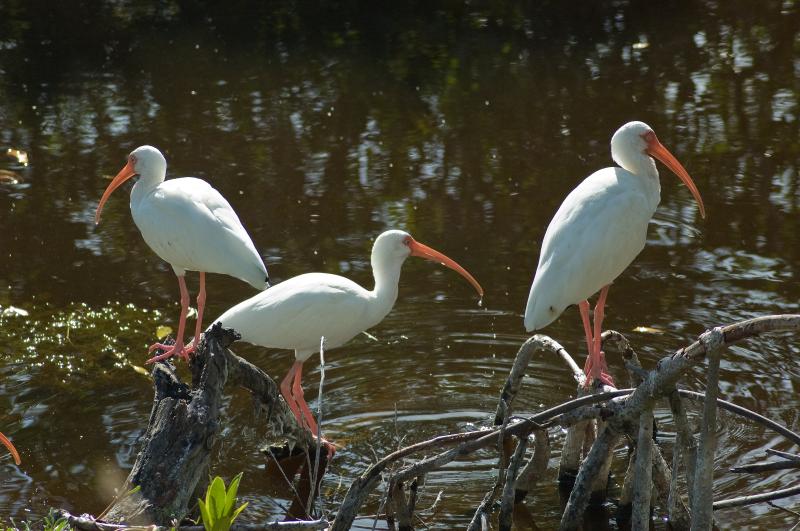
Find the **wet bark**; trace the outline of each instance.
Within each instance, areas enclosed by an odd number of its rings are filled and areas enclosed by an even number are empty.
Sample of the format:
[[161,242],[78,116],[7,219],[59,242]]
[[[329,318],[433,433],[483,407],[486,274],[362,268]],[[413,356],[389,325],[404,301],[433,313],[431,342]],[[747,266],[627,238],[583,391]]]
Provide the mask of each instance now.
[[226,349],[235,338],[232,331],[217,326],[204,336],[198,349],[189,362],[193,380],[191,387],[181,382],[172,363],[156,363],[153,369],[155,396],[147,429],[142,438],[142,448],[121,492],[129,492],[139,486],[138,492],[119,497],[105,514],[104,521],[140,525],[169,525],[183,518],[204,489],[208,476],[212,452],[219,435],[220,425],[219,418],[221,401],[226,383],[247,388],[266,411],[270,432],[286,445],[303,449],[313,448],[313,440],[310,433],[299,426],[285,402],[279,399],[278,387],[264,372]]

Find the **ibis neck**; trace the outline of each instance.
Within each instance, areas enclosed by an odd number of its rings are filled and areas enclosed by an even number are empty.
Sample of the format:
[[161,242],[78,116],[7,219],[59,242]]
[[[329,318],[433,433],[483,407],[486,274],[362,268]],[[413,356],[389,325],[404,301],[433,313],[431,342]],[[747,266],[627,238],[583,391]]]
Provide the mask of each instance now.
[[641,153],[634,157],[628,157],[620,162],[622,167],[630,172],[640,176],[649,178],[658,181],[659,175],[655,162],[651,157],[643,153]]
[[137,181],[134,185],[131,191],[131,208],[134,209],[139,203],[162,183],[165,179],[165,169],[162,171],[157,171],[142,173]]
[[642,189],[652,207],[654,212],[660,201],[660,183],[659,174],[655,162],[651,157],[644,153],[628,154],[621,156],[612,151],[612,157],[622,168],[633,174],[636,178],[636,182]]
[[382,320],[391,310],[398,296],[399,282],[402,265],[402,261],[377,260],[373,255],[372,262],[373,273],[375,284],[372,293],[374,300],[371,312],[374,318],[378,321]]

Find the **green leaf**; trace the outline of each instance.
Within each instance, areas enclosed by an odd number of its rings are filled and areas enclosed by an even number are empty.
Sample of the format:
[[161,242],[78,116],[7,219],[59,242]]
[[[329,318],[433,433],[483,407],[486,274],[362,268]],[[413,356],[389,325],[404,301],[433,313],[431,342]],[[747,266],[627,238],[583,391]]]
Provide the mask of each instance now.
[[241,506],[235,510],[231,518],[231,523],[235,520],[242,511],[246,508],[249,503],[250,502],[246,502]]
[[204,527],[206,531],[212,531],[213,525],[212,517],[210,515],[206,503],[203,502],[203,500],[198,499],[199,508],[200,508],[201,517]]
[[233,478],[230,484],[225,498],[224,513],[225,515],[229,515],[233,511],[234,505],[236,501],[236,496],[238,489],[239,484],[243,475],[242,471]]
[[207,502],[209,511],[214,517],[224,516],[224,510],[226,494],[224,482],[221,477],[218,476],[214,478],[207,494]]
[[234,510],[238,488],[242,477],[242,473],[235,476],[227,489],[222,478],[218,476],[211,481],[206,491],[205,500],[198,500],[202,521],[206,531],[229,531],[232,523],[246,507],[247,503]]

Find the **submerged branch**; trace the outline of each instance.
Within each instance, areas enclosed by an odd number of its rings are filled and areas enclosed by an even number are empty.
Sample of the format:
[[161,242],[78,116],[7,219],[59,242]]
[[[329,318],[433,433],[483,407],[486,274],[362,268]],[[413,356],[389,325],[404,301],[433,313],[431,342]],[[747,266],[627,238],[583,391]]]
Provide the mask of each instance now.
[[744,496],[717,501],[713,503],[713,509],[717,510],[735,507],[750,505],[788,497],[800,494],[800,485],[797,485],[784,489],[777,490],[766,493]]

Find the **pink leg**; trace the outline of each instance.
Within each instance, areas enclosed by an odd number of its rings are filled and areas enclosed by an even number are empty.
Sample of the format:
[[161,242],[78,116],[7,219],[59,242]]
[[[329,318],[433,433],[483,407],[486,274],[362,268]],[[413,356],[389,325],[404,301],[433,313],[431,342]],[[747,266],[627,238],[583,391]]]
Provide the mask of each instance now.
[[604,308],[609,288],[609,285],[605,285],[601,290],[595,309],[593,317],[594,324],[592,357],[593,357],[591,379],[599,379],[604,383],[614,386],[613,380],[609,374],[602,350],[602,324],[604,317]]
[[[316,440],[318,428],[317,424],[305,400],[301,384],[303,362],[295,361],[289,372],[281,383],[281,391],[287,403],[292,410],[299,424],[308,428]],[[327,449],[327,457],[329,461],[334,456],[336,449],[336,445],[328,441],[323,437],[321,441]],[[293,384],[290,390],[289,383],[293,378]]]
[[589,375],[592,367],[592,363],[593,341],[590,321],[589,318],[589,308],[590,308],[588,300],[584,300],[579,303],[579,308],[585,333],[587,348],[587,359],[584,368],[584,373],[586,376],[585,386],[588,387],[590,383]]
[[197,318],[194,337],[191,343],[184,349],[185,358],[188,362],[188,355],[194,352],[199,344],[201,334],[204,308],[206,299],[205,278],[205,273],[200,271],[200,285],[197,300]]
[[290,369],[282,381],[280,385],[281,394],[293,413],[299,423],[302,425],[302,414],[293,396],[292,397],[291,385],[294,375],[301,363],[295,362]]
[[304,398],[304,395],[301,384],[302,372],[302,362],[295,362],[298,364],[298,368],[294,376],[294,383],[292,389],[292,393],[302,411],[305,422],[312,434],[316,436],[318,429],[316,422]]
[[[181,294],[181,310],[177,335],[174,345],[165,345],[160,343],[156,343],[150,346],[148,351],[151,352],[157,349],[165,350],[164,353],[149,359],[145,362],[147,364],[166,359],[174,355],[182,355],[184,348],[183,338],[184,334],[186,317],[188,312],[189,300],[189,296],[184,276],[178,276],[178,280]],[[188,355],[185,357],[188,359]]]

